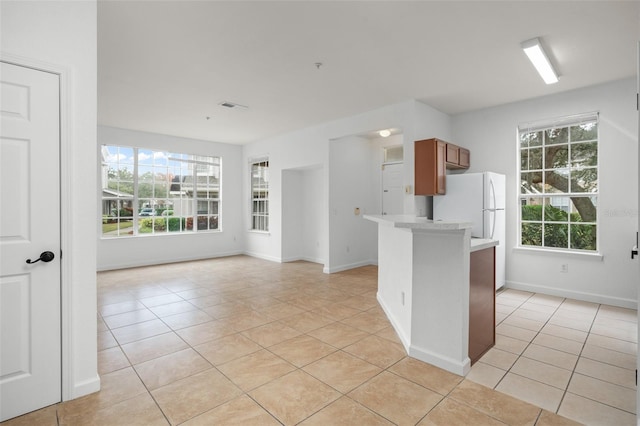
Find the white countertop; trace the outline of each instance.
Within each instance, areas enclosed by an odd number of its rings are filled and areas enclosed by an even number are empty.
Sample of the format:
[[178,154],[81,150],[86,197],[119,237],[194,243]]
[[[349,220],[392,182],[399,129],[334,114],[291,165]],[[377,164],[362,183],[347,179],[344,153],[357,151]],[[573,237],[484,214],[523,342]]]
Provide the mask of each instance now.
[[398,228],[420,229],[427,230],[457,230],[469,228],[472,228],[472,222],[448,221],[435,221],[428,219],[425,217],[418,217],[410,215],[364,215],[363,218],[382,224],[386,224]]
[[[422,217],[418,217],[410,215],[363,215],[364,218],[378,223],[398,228],[403,228],[419,230],[458,230],[472,227],[472,223],[468,222],[452,221],[435,221]],[[500,243],[495,240],[480,238],[471,238],[470,251],[472,252],[496,246]]]
[[497,246],[499,243],[499,241],[495,240],[479,238],[471,238],[470,249],[471,252],[473,252]]

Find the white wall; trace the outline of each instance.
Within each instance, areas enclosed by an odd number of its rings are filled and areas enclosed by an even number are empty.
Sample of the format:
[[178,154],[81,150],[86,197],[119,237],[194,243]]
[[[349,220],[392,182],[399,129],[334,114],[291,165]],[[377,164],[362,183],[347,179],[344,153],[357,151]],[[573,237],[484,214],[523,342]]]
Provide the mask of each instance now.
[[[326,166],[327,146],[312,128],[275,138],[268,141],[243,146],[243,186],[247,192],[250,185],[249,178],[249,166],[252,158],[269,157],[269,232],[250,232],[250,205],[248,196],[243,199],[241,216],[244,220],[245,244],[245,252],[252,256],[279,262],[283,261],[282,255],[283,251],[283,219],[282,215],[283,205],[283,170],[294,170],[322,166],[323,179],[326,179],[327,170]],[[328,189],[325,185],[321,193],[316,194],[322,211],[326,211]],[[319,246],[322,259],[326,259],[328,251],[327,244]],[[326,217],[324,227],[327,230]]]
[[377,260],[377,225],[373,222],[363,219],[363,213],[375,211],[377,195],[381,190],[379,176],[372,173],[378,152],[375,145],[366,138],[355,136],[351,136],[338,139],[330,142],[329,169],[329,221],[330,273],[373,263]]
[[[269,156],[270,162],[270,232],[266,234],[247,232],[246,251],[251,255],[277,261],[282,261],[282,183],[281,178],[283,169],[294,169],[320,165],[322,169],[324,185],[322,194],[316,194],[321,203],[320,207],[326,214],[324,226],[329,230],[329,206],[331,194],[329,188],[330,177],[329,152],[329,141],[385,128],[402,128],[405,157],[405,185],[413,185],[413,140],[433,137],[448,138],[451,134],[450,117],[413,99],[372,111],[277,136],[250,144],[244,146],[243,154],[245,165],[244,185],[248,187],[248,163],[251,157]],[[351,259],[356,257],[360,259],[367,258],[369,253],[355,253],[350,249],[349,255],[342,249],[330,254],[328,242],[320,241],[319,253],[324,260],[325,272],[339,270],[351,264]],[[426,197],[416,196],[409,194],[405,196],[405,214],[425,213]],[[349,231],[341,227],[330,229],[329,234],[334,235]],[[249,211],[248,200],[244,200],[244,211]],[[244,214],[247,230],[249,227],[248,214]],[[379,165],[379,160],[375,160],[375,165]]]
[[63,219],[62,248],[64,252],[62,285],[63,309],[63,398],[67,400],[98,390],[100,383],[97,371],[96,280],[96,247],[95,242],[97,207],[93,201],[96,187],[96,153],[95,149],[97,114],[97,17],[96,2],[87,0],[79,2],[63,1],[24,2],[2,1],[0,5],[1,48],[3,57],[20,58],[17,62],[47,69],[62,70],[62,161],[64,178],[62,192],[63,213],[67,213]]
[[326,212],[321,209],[322,204],[320,195],[324,193],[323,176],[324,176],[321,166],[302,169],[290,169],[282,171],[282,262],[304,260],[319,263],[324,263],[320,249],[321,241],[325,246],[328,239],[326,227]]
[[328,241],[327,216],[328,212],[322,210],[322,199],[318,196],[325,192],[324,175],[324,170],[321,168],[312,168],[304,171],[302,178],[303,179],[302,210],[305,220],[302,231],[302,251],[303,259],[313,262],[324,264],[325,260],[322,256],[323,254],[319,247],[327,247]]
[[282,261],[285,262],[299,260],[303,258],[303,231],[305,227],[303,196],[304,193],[303,184],[304,173],[300,170],[282,170],[282,177]]
[[[241,146],[189,139],[102,126],[98,126],[97,148],[94,152],[94,164],[99,170],[99,149],[102,144],[133,146],[191,154],[221,156],[222,183],[220,209],[220,232],[195,233],[188,235],[166,235],[113,238],[101,238],[98,228],[98,270],[114,269],[153,264],[157,264],[224,256],[242,253],[244,248],[244,237],[242,216],[238,213],[243,199]],[[98,215],[95,224],[100,228]]]
[[[630,249],[635,243],[638,209],[638,137],[634,79],[629,79],[560,94],[459,115],[453,118],[454,142],[471,150],[471,171],[488,170],[507,174],[507,287],[515,288],[634,308],[637,304],[637,260],[630,259]],[[599,142],[599,245],[602,260],[581,256],[558,253],[525,252],[513,249],[517,243],[518,198],[517,149],[516,131],[518,124],[592,111],[600,111]],[[560,273],[560,264],[568,264],[568,273]]]

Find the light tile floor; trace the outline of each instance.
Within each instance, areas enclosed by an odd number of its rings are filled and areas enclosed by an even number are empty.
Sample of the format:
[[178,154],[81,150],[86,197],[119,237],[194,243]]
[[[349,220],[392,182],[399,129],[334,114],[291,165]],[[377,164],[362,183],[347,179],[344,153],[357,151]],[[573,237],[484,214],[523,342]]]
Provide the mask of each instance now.
[[231,424],[254,425],[563,425],[576,424],[555,412],[590,424],[635,424],[631,394],[636,391],[627,373],[635,361],[635,318],[630,311],[508,290],[498,295],[498,345],[477,363],[467,379],[408,357],[376,300],[377,268],[365,267],[330,275],[323,274],[320,265],[304,262],[279,264],[243,256],[98,273],[98,362],[102,388],[100,392],[46,408],[9,421],[5,425],[224,425]]
[[467,379],[536,405],[549,411],[586,424],[619,425],[636,425],[636,393],[635,376],[637,345],[637,311],[516,290],[507,289],[498,293],[496,300],[496,345],[474,365]]

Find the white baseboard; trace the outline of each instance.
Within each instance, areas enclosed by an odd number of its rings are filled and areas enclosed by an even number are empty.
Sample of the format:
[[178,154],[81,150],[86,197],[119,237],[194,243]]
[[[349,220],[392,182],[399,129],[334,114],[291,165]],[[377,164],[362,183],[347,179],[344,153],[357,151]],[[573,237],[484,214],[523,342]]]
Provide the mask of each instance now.
[[461,362],[430,351],[429,350],[412,345],[409,351],[409,356],[420,360],[444,369],[448,371],[461,376],[465,376],[471,370],[471,360],[467,357]]
[[93,378],[78,383],[72,384],[70,391],[69,393],[62,396],[64,401],[75,399],[99,391],[101,382],[100,377],[97,373]]
[[[106,271],[164,264],[212,259],[240,255],[244,255],[278,263],[292,262],[299,260],[322,264],[325,263],[320,259],[312,258],[303,256],[287,258],[279,258],[272,256],[268,256],[258,253],[242,251],[217,253],[200,256],[173,257],[170,259],[153,259],[137,260],[129,262],[123,262],[99,265],[96,271]],[[343,269],[349,269],[352,267],[347,267]]]
[[169,259],[151,259],[137,260],[130,262],[122,262],[110,264],[97,265],[97,272],[104,271],[133,268],[137,267],[157,265],[202,260],[246,254],[241,251],[233,251],[231,252],[227,252],[215,253],[198,256],[173,257]]
[[356,262],[355,263],[347,264],[336,266],[329,267],[325,266],[322,271],[325,273],[334,273],[352,269],[364,266],[369,266],[375,264],[370,259],[366,261]]
[[383,300],[378,293],[377,298],[379,303],[396,332],[409,356],[436,366],[459,375],[464,376],[470,371],[471,365],[471,360],[467,357],[461,362],[450,358],[416,346],[411,344],[409,337],[405,335],[399,326],[395,317],[391,315],[389,310],[386,306]]
[[322,264],[324,263],[321,259],[304,256],[296,256],[294,257],[282,258],[282,263],[300,261],[304,261],[313,263]]
[[270,261],[279,263],[283,263],[283,259],[278,257],[273,256],[269,256],[258,253],[246,251],[242,252],[241,254],[256,258]]
[[540,285],[519,282],[507,281],[504,287],[508,289],[512,289],[526,291],[579,300],[589,302],[609,305],[631,309],[638,309],[638,301],[634,299],[619,298],[600,294],[576,291]]
[[381,297],[379,293],[377,293],[376,296],[378,302],[385,313],[401,342],[404,347],[407,354],[409,353],[410,345],[410,339],[399,326],[399,322],[397,320],[390,312],[384,301]]

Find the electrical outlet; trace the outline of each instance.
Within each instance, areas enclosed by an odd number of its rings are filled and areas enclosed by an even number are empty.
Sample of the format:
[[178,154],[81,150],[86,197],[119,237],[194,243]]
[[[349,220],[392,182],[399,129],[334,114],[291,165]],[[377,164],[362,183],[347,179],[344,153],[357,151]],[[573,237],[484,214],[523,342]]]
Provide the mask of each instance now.
[[568,264],[561,264],[560,268],[560,272],[564,273],[568,273]]

